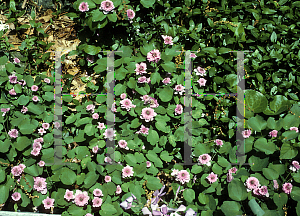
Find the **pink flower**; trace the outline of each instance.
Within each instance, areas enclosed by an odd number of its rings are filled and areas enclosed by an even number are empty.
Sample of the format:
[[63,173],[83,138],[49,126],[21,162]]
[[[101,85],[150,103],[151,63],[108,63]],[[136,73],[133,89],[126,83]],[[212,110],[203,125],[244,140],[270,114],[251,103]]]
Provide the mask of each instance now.
[[105,176],[105,181],[106,183],[111,182],[111,177],[109,176]]
[[92,200],[93,206],[94,207],[100,207],[102,204],[102,200],[103,202],[102,198],[96,197]]
[[170,36],[160,35],[163,37],[165,45],[166,44],[173,45],[173,40],[172,42],[173,38]]
[[267,186],[261,186],[263,187],[259,188],[259,193],[264,196],[269,197],[269,195],[268,191]]
[[12,138],[17,138],[18,136],[18,130],[16,129],[11,129],[8,133],[8,135]]
[[121,99],[125,99],[126,97],[126,93],[122,93],[120,96]]
[[246,181],[247,188],[251,190],[256,188],[260,186],[258,179],[255,177],[249,177]]
[[19,164],[19,166],[22,172],[23,172],[23,170],[27,167],[23,164]]
[[126,148],[127,146],[127,142],[124,140],[120,140],[118,143],[120,148]]
[[60,123],[58,122],[54,122],[53,124],[56,129],[59,129],[60,125]]
[[200,78],[197,82],[199,83],[200,87],[203,86],[205,86],[207,80],[203,79],[205,78]]
[[300,169],[300,166],[298,161],[293,161],[292,163],[294,167],[298,170]]
[[277,184],[277,180],[273,180],[274,188],[274,189],[278,189],[279,187],[278,182]]
[[211,163],[210,164],[211,156],[208,154],[203,154],[199,156],[198,160],[200,163],[201,164],[207,164],[209,167]]
[[67,201],[71,201],[69,200],[74,199],[74,196],[73,191],[71,191],[67,189],[66,190],[64,197]]
[[18,58],[14,58],[14,63],[16,64],[20,63],[20,60]]
[[181,96],[183,92],[184,94],[184,85],[183,87],[180,83],[179,85],[176,85],[174,89],[175,90],[177,90],[173,93],[176,94],[178,94],[178,92]]
[[154,117],[157,115],[152,108],[143,108],[142,111],[140,118],[143,119],[145,119],[146,122],[153,121]]
[[11,196],[14,201],[19,201],[21,198],[21,194],[17,192],[16,192],[11,195],[13,196]]
[[45,128],[39,128],[38,131],[39,134],[41,134],[41,137],[44,133],[48,133],[43,129]]
[[21,167],[19,166],[15,166],[11,169],[11,173],[15,176],[20,176],[21,175],[23,171]]
[[89,104],[88,106],[87,104],[86,110],[89,111],[91,110],[93,114],[94,112],[95,106],[93,104]]
[[242,133],[243,137],[245,138],[249,138],[251,134],[251,130],[244,130]]
[[182,170],[178,172],[176,178],[176,180],[181,182],[183,185],[186,181],[187,184],[190,180],[190,175],[186,170]]
[[147,53],[147,60],[150,62],[154,62],[156,63],[161,59],[159,50],[155,49]]
[[40,153],[40,149],[36,148],[32,150],[31,153],[33,156],[38,156]]
[[97,188],[95,190],[94,188],[93,194],[96,196],[103,196],[102,190],[101,190]]
[[230,172],[228,172],[227,175],[227,182],[231,182],[233,179],[232,173]]
[[138,78],[138,83],[146,83],[147,81],[147,80],[146,76],[143,76]]
[[9,78],[9,82],[14,84],[17,83],[17,75],[16,77],[14,73],[13,75],[8,76]]
[[213,142],[217,143],[215,144],[221,146],[223,145],[223,141],[219,139],[217,139]]
[[234,167],[230,169],[229,168],[229,172],[234,173],[238,170],[236,169],[238,168]]
[[31,99],[35,102],[40,101],[38,97],[36,96],[35,96]]
[[87,2],[82,2],[79,6],[79,10],[82,12],[90,11],[89,10],[89,6]]
[[44,205],[45,210],[46,209],[51,209],[49,208],[54,207],[54,203],[55,199],[52,199],[47,196],[47,198],[42,201]]
[[205,72],[206,74],[206,70],[205,69],[200,67],[199,65],[196,70],[195,68],[194,70],[196,73],[196,75],[205,76],[206,76]]
[[38,90],[38,86],[34,85],[31,87],[32,92],[33,91],[37,91]]
[[147,168],[149,168],[151,166],[151,162],[147,161],[146,164],[147,164]]
[[128,19],[133,19],[135,17],[135,13],[132,9],[128,9],[127,12]]
[[47,186],[46,178],[38,177],[33,177],[34,179],[34,184],[33,188],[39,192],[40,192],[47,188],[46,184]]
[[98,145],[96,146],[94,146],[92,150],[94,154],[95,153],[96,154],[97,153],[99,148],[98,149]]
[[98,124],[97,128],[99,128],[101,130],[105,128],[106,128],[104,124],[105,123],[102,123],[98,122]]
[[133,173],[133,167],[131,167],[127,165],[127,166],[122,169],[122,177],[124,178],[128,177],[133,176],[134,171]]
[[28,108],[24,106],[23,107],[21,110],[21,113],[25,114],[28,110]]
[[49,129],[50,125],[49,123],[43,123],[42,126],[45,130]]
[[44,81],[45,82],[49,84],[50,83],[50,79],[49,78],[45,78]]
[[149,135],[148,134],[149,128],[148,128],[143,125],[141,125],[141,127],[140,131],[135,132],[137,133],[141,133]]
[[39,149],[39,151],[42,147],[42,144],[41,146],[40,142],[34,142],[33,145],[33,149]]
[[150,107],[153,108],[157,108],[159,105],[156,99],[151,97],[150,97],[146,100],[145,100],[144,104],[148,103],[149,104],[150,102]]
[[277,135],[278,131],[276,130],[271,130],[273,131],[269,132],[269,136],[273,137],[277,137]]
[[283,183],[282,189],[286,194],[290,194],[292,190],[293,185],[290,183],[285,183],[284,185]]
[[116,102],[115,101],[112,105],[111,110],[112,112],[116,112],[117,110],[115,106],[116,106]]
[[112,161],[112,159],[108,157],[105,157],[104,160],[106,163],[111,163]]
[[112,1],[108,0],[105,0],[107,1],[103,1],[101,4],[101,6],[102,7],[98,8],[105,11],[102,13],[106,14],[108,14],[106,13],[114,9],[115,8]]
[[254,189],[253,190],[253,194],[258,195],[259,197],[260,194],[259,189],[261,188],[258,187]]
[[137,62],[136,66],[136,70],[135,68],[136,74],[137,75],[142,75],[144,73],[148,73],[146,71],[147,67],[146,63],[142,62],[139,64]]
[[297,134],[299,132],[297,127],[290,127],[290,130],[295,130]]
[[37,164],[41,167],[43,167],[45,164],[45,162],[43,161],[41,161]]
[[75,197],[75,201],[74,201],[77,206],[79,206],[83,207],[83,206],[88,204],[88,201],[90,197],[89,197],[87,192],[85,191],[83,192],[79,190],[76,190]]
[[23,79],[19,81],[18,84],[22,85],[23,86],[27,85],[26,84],[26,83]]
[[178,104],[177,103],[175,110],[175,115],[180,114],[183,112],[183,109],[182,105]]
[[135,107],[137,106],[133,105],[130,99],[123,99],[121,102],[120,100],[121,108],[124,108],[128,111],[130,111],[130,109]]
[[143,100],[141,101],[144,101],[144,105],[150,98],[150,96],[146,95],[141,96],[143,97],[139,97]]
[[116,137],[115,131],[111,128],[107,129],[106,129],[104,133],[104,138],[107,139],[108,138],[111,142],[113,139],[115,135]]
[[119,186],[121,185],[117,185],[116,192],[117,195],[121,193],[122,191],[121,187]]
[[84,216],[94,216],[92,214],[88,213]]
[[162,82],[166,85],[171,83],[171,79],[169,78],[165,78],[165,80],[164,78]]
[[193,53],[191,53],[190,56],[192,58],[196,58],[197,56]]
[[7,112],[11,109],[9,108],[1,108],[1,112],[5,112],[1,115],[4,116],[5,116],[6,112]]
[[94,113],[92,116],[93,119],[98,119],[99,118],[99,114],[98,113]]
[[177,169],[172,169],[171,177],[172,176],[176,176],[178,174],[179,170]]
[[38,142],[43,143],[43,141],[44,141],[42,137],[35,139],[34,142]]
[[94,56],[90,55],[88,55],[86,59],[88,60],[86,61],[90,61],[88,62],[92,63],[94,62]]
[[218,174],[215,174],[212,172],[205,178],[208,179],[209,182],[212,183],[216,182],[218,178],[217,175]]
[[13,87],[10,91],[9,89],[9,94],[12,95],[16,95],[16,93]]

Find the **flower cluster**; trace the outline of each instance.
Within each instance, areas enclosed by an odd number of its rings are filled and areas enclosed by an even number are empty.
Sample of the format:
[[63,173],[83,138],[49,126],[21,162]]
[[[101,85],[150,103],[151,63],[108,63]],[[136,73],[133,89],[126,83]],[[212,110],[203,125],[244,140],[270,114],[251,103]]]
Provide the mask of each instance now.
[[23,172],[23,171],[26,167],[24,164],[20,164],[17,166],[12,167],[11,172],[14,176],[20,176]]
[[34,181],[34,185],[33,188],[37,191],[43,193],[41,194],[46,194],[47,192],[47,188],[46,184],[47,186],[46,178],[38,177],[33,177]]

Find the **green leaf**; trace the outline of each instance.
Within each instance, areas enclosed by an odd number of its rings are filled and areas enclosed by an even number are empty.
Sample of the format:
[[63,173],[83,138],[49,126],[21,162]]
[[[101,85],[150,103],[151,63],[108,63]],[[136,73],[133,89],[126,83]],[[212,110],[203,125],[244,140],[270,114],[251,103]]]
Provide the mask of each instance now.
[[290,194],[292,199],[299,202],[300,200],[300,188],[296,186],[293,186],[292,189],[291,194]]
[[226,215],[224,216],[242,215],[243,211],[241,210],[241,206],[238,202],[232,201],[224,201],[222,205],[221,204],[221,208],[222,212]]
[[42,95],[42,98],[47,101],[51,101],[54,100],[54,93],[52,92],[45,92],[45,95]]
[[283,159],[292,159],[298,154],[298,150],[291,147],[290,144],[286,143],[283,143],[280,150],[280,157],[281,161]]
[[18,93],[22,93],[22,88],[20,84],[15,84],[14,87],[15,92]]
[[277,40],[277,35],[275,31],[274,30],[272,34],[271,35],[271,39],[270,37],[271,41],[271,42],[275,43]]
[[255,199],[251,199],[248,203],[249,206],[254,214],[258,216],[263,216],[265,213],[256,201]]
[[134,155],[132,154],[126,154],[125,158],[124,158],[126,162],[127,162],[129,166],[135,166],[137,162],[137,161]]
[[271,168],[263,168],[263,173],[266,178],[270,180],[274,180],[278,179],[279,175],[277,171]]
[[100,47],[97,47],[93,45],[87,45],[84,49],[85,52],[90,55],[95,55],[99,53],[101,49]]
[[161,79],[161,77],[159,73],[157,72],[153,72],[155,73],[151,73],[150,80],[151,80],[151,84],[159,83]]
[[147,180],[147,184],[146,184],[148,189],[151,190],[157,190],[161,189],[163,185],[161,184],[159,179],[155,177],[151,176],[147,176],[149,177],[145,180]]
[[161,160],[160,160],[156,153],[152,150],[150,150],[146,155],[146,156],[149,160],[150,161],[154,163],[156,167],[164,167],[162,166],[163,164]]
[[153,5],[155,2],[155,0],[142,0],[140,1],[142,5],[146,8],[154,7],[153,6]]
[[248,120],[247,121],[248,126],[254,130],[258,132],[260,132],[264,129],[266,128],[267,124],[267,123],[264,119],[264,118],[259,115],[254,116],[256,117],[252,117]]
[[25,136],[20,136],[22,137],[18,137],[16,141],[17,141],[14,145],[14,146],[18,151],[22,151],[30,145],[31,145],[31,143],[30,139],[29,139]]
[[7,63],[5,66],[5,67],[8,73],[9,72],[13,72],[15,68],[15,65],[11,63]]
[[100,212],[99,210],[100,215],[106,215],[104,216],[111,215],[115,215],[113,214],[117,213],[117,211],[113,205],[106,203],[105,203],[103,204],[102,204]]
[[183,192],[183,196],[185,200],[189,203],[193,201],[195,198],[195,191],[192,189],[185,189]]
[[89,136],[91,136],[95,134],[95,125],[91,124],[87,124],[86,126],[85,124],[84,132]]
[[8,151],[11,145],[11,141],[7,139],[4,141],[4,142],[0,140],[0,152],[5,153]]
[[86,178],[85,178],[83,187],[85,188],[89,188],[93,186],[97,181],[99,177],[100,176],[94,173],[96,172],[89,172],[86,174]]
[[249,163],[251,167],[251,170],[255,172],[260,171],[262,171],[263,168],[267,167],[269,163],[269,159],[268,157],[263,159],[258,158],[260,157],[251,156],[249,159]]
[[70,185],[74,184],[76,180],[76,176],[75,172],[71,170],[68,168],[64,167],[64,169],[63,167],[60,175],[61,182],[66,185]]
[[274,193],[273,198],[274,202],[278,207],[278,208],[282,209],[280,208],[284,207],[282,206],[286,204],[288,200],[288,196],[287,194],[282,192],[283,193],[277,194],[279,193]]
[[1,194],[0,198],[0,202],[1,204],[6,203],[7,200],[9,196],[9,187],[8,187],[5,185],[0,185],[0,194]]
[[108,14],[107,16],[110,21],[115,22],[117,21],[117,17],[116,13],[111,13],[113,14]]
[[159,93],[159,97],[163,102],[167,102],[171,100],[173,97],[173,89],[171,87],[167,86],[168,87],[164,87]]
[[273,154],[276,150],[276,145],[272,142],[267,142],[267,140],[268,139],[260,137],[262,138],[257,139],[254,144],[254,147],[268,155]]
[[162,151],[160,155],[160,158],[164,161],[171,162],[171,161],[173,158],[173,156],[169,156],[169,153],[166,151]]
[[98,10],[93,10],[92,13],[92,19],[94,22],[101,21],[104,19],[105,19],[106,15],[104,15],[102,11]]
[[175,63],[174,63],[170,61],[170,62],[165,63],[161,64],[161,65],[166,72],[173,73],[176,71],[176,67]]
[[151,145],[155,145],[159,140],[159,136],[157,132],[158,131],[152,130],[150,128],[149,133],[149,135],[147,137],[147,141],[150,142]]
[[42,174],[43,171],[41,167],[36,166],[38,165],[33,165],[29,167],[26,167],[24,170],[24,172],[29,174],[35,177],[36,177]]
[[44,109],[44,107],[40,104],[35,104],[32,102],[30,102],[27,108],[28,108],[28,111],[33,113],[37,115],[39,115],[43,113]]
[[234,179],[229,183],[228,188],[228,193],[230,198],[236,201],[241,201],[246,199],[247,197],[247,191],[245,186],[240,180]]
[[245,99],[246,109],[247,111],[249,107],[255,113],[259,113],[264,111],[265,109],[266,111],[268,101],[266,97],[261,93],[254,90],[245,90]]
[[19,105],[23,105],[26,106],[29,101],[29,97],[24,95],[21,95],[18,99],[18,101]]
[[73,114],[75,113],[71,113],[71,115],[66,119],[65,123],[68,124],[75,122],[77,118],[78,117]]

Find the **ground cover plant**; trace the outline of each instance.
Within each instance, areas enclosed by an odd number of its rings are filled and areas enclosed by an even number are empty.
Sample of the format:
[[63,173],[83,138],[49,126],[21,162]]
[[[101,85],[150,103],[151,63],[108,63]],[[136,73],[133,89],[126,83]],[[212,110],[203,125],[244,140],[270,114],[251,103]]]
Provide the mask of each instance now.
[[[181,0],[177,1],[149,0],[132,1],[126,0],[81,0],[72,2],[73,8],[65,8],[67,15],[76,23],[77,35],[81,42],[77,49],[69,52],[68,56],[77,56],[80,70],[87,73],[79,79],[86,84],[85,96],[80,101],[71,96],[62,96],[62,122],[55,121],[55,65],[47,52],[51,45],[43,40],[48,36],[39,22],[35,22],[36,14],[31,9],[29,25],[19,25],[17,18],[24,15],[26,11],[17,11],[15,6],[18,2],[2,3],[1,8],[8,19],[5,23],[1,23],[0,98],[1,113],[0,118],[0,203],[4,211],[35,211],[68,215],[202,215],[300,215],[299,137],[300,111],[298,94],[300,85],[299,66],[299,13],[300,1],[208,1]],[[184,165],[185,139],[185,97],[188,84],[186,63],[192,61],[191,83],[192,97],[192,133],[191,157],[194,165]],[[5,33],[8,23],[14,23],[17,31],[32,29],[35,35],[24,39],[16,57],[9,52],[11,46]],[[114,103],[108,106],[106,94],[110,83],[108,63],[111,58],[109,51],[123,51],[114,53]],[[54,135],[62,129],[62,161],[70,164],[52,164],[56,153]],[[237,133],[242,134],[247,164],[237,163]],[[62,94],[71,94],[73,76],[62,70]],[[245,101],[238,101],[236,95],[223,95],[227,93],[237,93],[238,83],[245,79]],[[244,53],[244,75],[237,72],[237,51],[253,51]],[[114,129],[107,127],[107,109],[114,114]],[[115,141],[115,149],[106,146],[107,141]],[[236,116],[238,111],[246,121]],[[216,92],[221,96],[209,96]],[[52,67],[50,74],[45,70]]]

